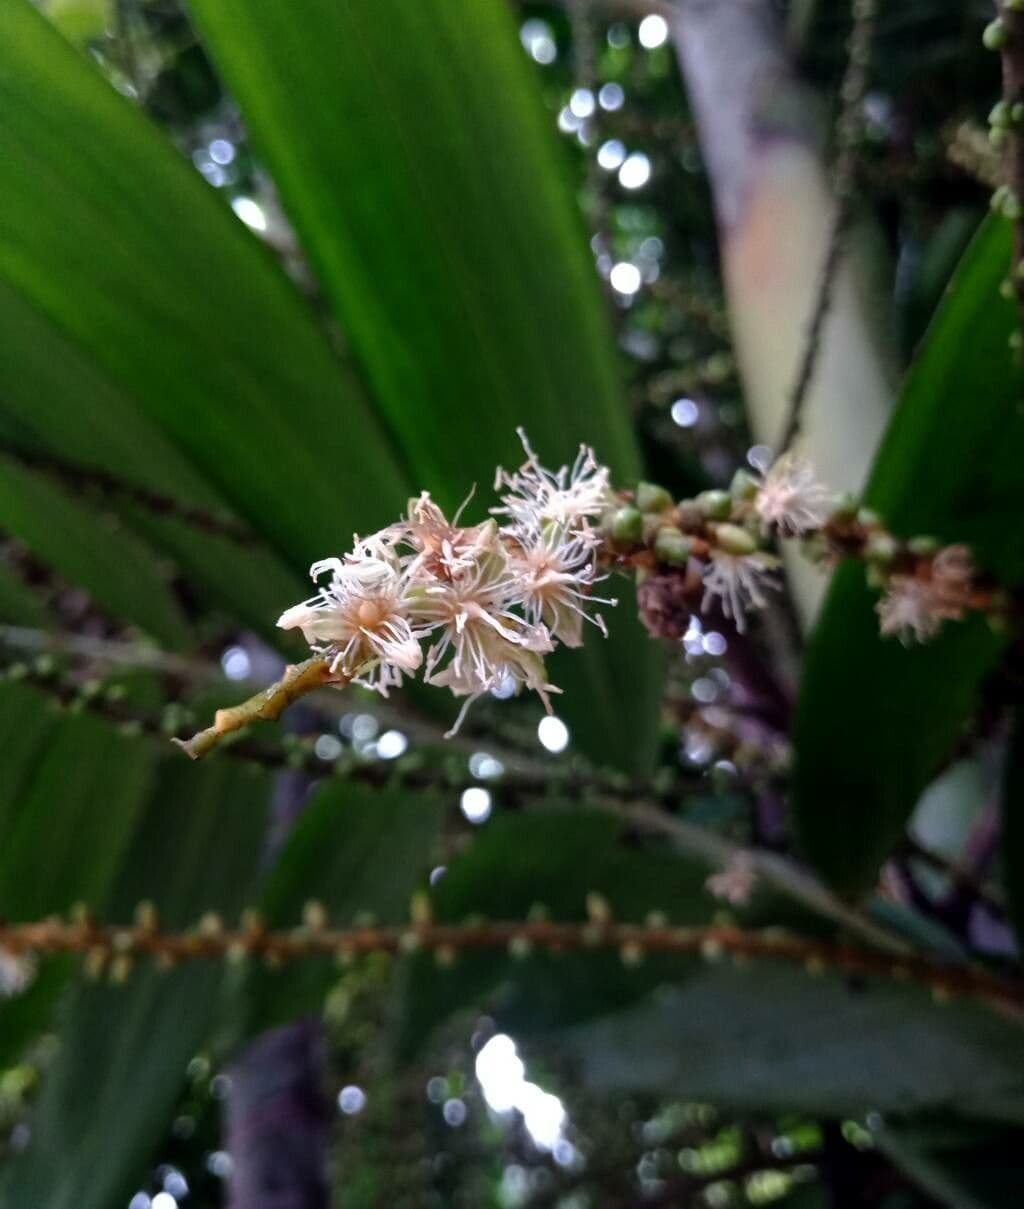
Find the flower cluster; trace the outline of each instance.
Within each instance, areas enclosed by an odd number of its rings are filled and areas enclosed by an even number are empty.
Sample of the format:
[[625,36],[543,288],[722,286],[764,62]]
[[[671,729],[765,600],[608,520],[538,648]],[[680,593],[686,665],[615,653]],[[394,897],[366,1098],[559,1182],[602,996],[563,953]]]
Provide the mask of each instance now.
[[911,573],[892,573],[887,578],[884,593],[876,606],[882,635],[895,635],[906,645],[915,641],[924,642],[934,637],[945,621],[962,619],[970,603],[974,571],[970,550],[964,545],[952,545],[940,549],[929,562],[922,564]]
[[490,519],[471,526],[461,520],[469,499],[450,521],[426,492],[410,502],[405,518],[369,537],[355,538],[352,552],[312,564],[311,577],[321,583],[314,597],[287,610],[278,621],[280,628],[301,630],[312,648],[330,659],[329,670],[339,681],[359,683],[384,695],[421,670],[424,682],[445,687],[466,702],[451,733],[458,729],[469,705],[483,694],[504,687],[536,691],[550,712],[549,694],[558,691],[547,679],[543,657],[558,645],[580,646],[585,619],[604,631],[603,620],[591,610],[595,604],[615,603],[592,595],[598,578],[597,551],[602,539],[593,522],[615,502],[607,469],[597,464],[590,448],[582,447],[574,464],[553,472],[543,468],[520,431],[527,459],[516,472],[497,471],[496,490],[503,491]]

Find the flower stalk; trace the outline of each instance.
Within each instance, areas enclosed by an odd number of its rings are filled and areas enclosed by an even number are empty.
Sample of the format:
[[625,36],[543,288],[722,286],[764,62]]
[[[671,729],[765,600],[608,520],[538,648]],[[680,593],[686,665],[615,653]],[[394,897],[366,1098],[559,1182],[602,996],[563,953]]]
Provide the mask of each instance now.
[[0,926],[0,951],[19,959],[62,953],[80,954],[88,974],[118,983],[128,979],[138,959],[150,959],[167,969],[195,960],[260,960],[272,967],[317,957],[334,957],[342,966],[368,954],[434,953],[445,969],[460,952],[500,950],[521,958],[539,950],[555,954],[601,950],[619,951],[626,968],[636,968],[648,956],[696,956],[712,962],[730,958],[738,961],[771,960],[803,967],[811,977],[831,973],[915,984],[941,1003],[960,996],[1018,1015],[1024,1007],[1024,982],[966,964],[950,964],[910,954],[892,954],[844,943],[804,938],[780,929],[745,929],[732,924],[675,927],[659,913],[651,913],[645,923],[619,923],[601,895],[590,896],[604,908],[586,921],[556,921],[539,917],[539,910],[525,921],[483,921],[454,924],[435,923],[416,899],[410,921],[399,925],[333,928],[321,903],[308,903],[301,927],[270,931],[255,912],[246,912],[239,927],[228,928],[219,916],[207,914],[190,931],[163,931],[151,904],[140,904],[134,925],[98,925],[80,911],[72,921],[56,919]]
[[261,690],[239,705],[216,711],[213,725],[197,733],[187,740],[176,738],[170,740],[195,761],[207,754],[231,735],[246,728],[254,721],[272,721],[278,719],[286,708],[302,697],[326,685],[342,686],[349,681],[345,673],[332,672],[328,660],[322,656],[316,656],[296,665],[289,665],[281,679],[265,689]]

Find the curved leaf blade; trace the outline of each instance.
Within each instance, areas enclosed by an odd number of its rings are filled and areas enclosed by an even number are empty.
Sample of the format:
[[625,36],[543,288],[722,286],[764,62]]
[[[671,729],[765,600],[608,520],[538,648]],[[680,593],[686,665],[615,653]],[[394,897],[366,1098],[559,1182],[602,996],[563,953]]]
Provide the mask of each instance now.
[[[866,588],[862,568],[847,564],[836,574],[806,654],[795,731],[794,808],[799,839],[808,858],[838,889],[854,894],[867,888],[899,835],[921,792],[940,767],[977,703],[980,683],[996,663],[1006,642],[978,619],[947,625],[937,640],[911,650],[879,636],[874,606],[878,595]],[[1024,444],[1024,419],[1017,413],[1023,379],[1008,347],[1017,320],[1013,308],[997,290],[1010,262],[1010,236],[1006,224],[993,219],[984,226],[967,252],[907,379],[901,399],[876,460],[864,499],[901,535],[936,534],[945,542],[966,541],[976,551],[980,565],[1011,586],[1024,580],[1024,540],[1019,523],[1024,494],[1019,466]]]

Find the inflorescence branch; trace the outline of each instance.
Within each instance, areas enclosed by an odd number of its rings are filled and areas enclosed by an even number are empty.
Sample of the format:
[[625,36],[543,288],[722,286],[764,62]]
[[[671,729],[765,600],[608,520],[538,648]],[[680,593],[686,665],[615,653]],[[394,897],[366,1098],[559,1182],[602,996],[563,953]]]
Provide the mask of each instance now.
[[165,967],[202,959],[258,959],[271,966],[319,956],[333,957],[343,964],[372,953],[432,952],[441,966],[451,965],[462,951],[502,950],[519,959],[540,951],[553,954],[600,950],[618,951],[626,967],[638,967],[648,955],[696,955],[713,962],[727,957],[737,962],[772,960],[801,966],[812,976],[832,972],[843,976],[905,982],[930,992],[937,1001],[963,997],[1017,1013],[1024,1007],[1024,981],[1004,977],[973,966],[945,964],[921,956],[887,954],[846,944],[805,939],[777,929],[747,930],[732,925],[672,926],[656,912],[643,924],[615,922],[603,897],[588,895],[588,921],[558,922],[540,918],[509,922],[472,921],[458,924],[434,923],[425,895],[413,898],[411,921],[405,925],[332,928],[321,903],[307,903],[302,927],[284,930],[268,930],[256,912],[246,912],[239,927],[230,929],[217,914],[207,914],[189,931],[162,931],[154,905],[141,903],[131,926],[100,925],[79,909],[70,921],[52,918],[39,922],[0,925],[0,952],[13,960],[31,960],[47,954],[70,953],[85,957],[87,973],[123,981],[139,958],[150,958]]
[[25,467],[43,474],[76,493],[92,491],[104,496],[129,502],[157,515],[176,519],[198,530],[248,546],[256,544],[256,540],[251,530],[237,520],[197,507],[183,503],[169,496],[131,482],[109,472],[71,462],[50,452],[34,452],[4,443],[0,452]]
[[[990,112],[990,142],[1003,156],[1003,182],[995,191],[992,198],[992,208],[1001,213],[1012,223],[1014,232],[1014,262],[1005,286],[1006,296],[1016,299],[1021,317],[1024,322],[1024,0],[999,0],[996,6],[998,15],[985,29],[983,38],[986,48],[1000,53],[1002,69],[1002,98]],[[1022,347],[1022,332],[1017,330],[1014,342],[1019,351]]]
[[447,517],[425,492],[410,503],[406,516],[375,534],[354,540],[352,552],[314,563],[310,576],[321,583],[314,597],[285,611],[277,624],[300,630],[319,657],[235,711],[222,711],[213,727],[181,746],[196,758],[250,721],[279,714],[277,707],[326,684],[356,683],[384,695],[415,674],[464,700],[453,735],[471,703],[489,692],[535,691],[550,712],[550,695],[561,691],[548,681],[544,657],[558,646],[580,647],[585,621],[606,632],[598,606],[616,603],[593,592],[614,570],[636,576],[641,619],[654,636],[679,640],[696,611],[719,610],[742,633],[748,611],[765,607],[768,591],[780,588],[776,540],[800,538],[806,554],[826,569],[849,557],[866,562],[869,582],[883,591],[877,606],[881,632],[907,643],[932,639],[945,623],[977,610],[999,625],[1008,619],[1012,600],[976,570],[969,548],[924,535],[902,540],[889,531],[882,518],[850,497],[836,498],[817,481],[810,466],[790,452],[759,476],[738,470],[728,491],[712,490],[678,502],[662,486],[641,482],[633,492],[614,492],[608,470],[585,445],[572,465],[552,472],[542,467],[523,436],[528,460],[514,473],[498,470],[496,486],[505,490],[490,519],[471,526]]

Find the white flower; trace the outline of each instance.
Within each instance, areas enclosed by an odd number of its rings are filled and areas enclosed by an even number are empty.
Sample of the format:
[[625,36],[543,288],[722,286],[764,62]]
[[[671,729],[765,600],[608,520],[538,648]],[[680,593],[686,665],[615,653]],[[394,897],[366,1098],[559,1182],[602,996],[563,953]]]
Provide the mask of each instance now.
[[440,507],[432,501],[428,492],[423,492],[418,499],[410,501],[407,520],[383,532],[394,535],[395,540],[412,550],[403,560],[408,575],[414,579],[453,579],[472,567],[480,553],[494,546],[498,529],[493,521],[470,527],[460,527],[459,522],[462,512],[472,497],[472,491],[460,507],[453,522],[449,522]]
[[945,621],[962,619],[972,586],[973,565],[969,549],[962,545],[952,545],[940,550],[933,559],[927,575],[899,574],[890,575],[883,595],[875,607],[880,619],[880,631],[883,636],[897,636],[904,645],[927,641],[936,635]]
[[333,557],[313,564],[310,577],[317,579],[327,573],[331,577],[312,599],[288,609],[276,623],[283,629],[300,628],[312,648],[331,657],[330,672],[341,672],[355,682],[386,695],[390,687],[401,685],[403,673],[415,673],[424,659],[418,639],[424,634],[413,630],[409,620],[409,579],[392,560],[361,553],[342,560]]
[[[464,569],[457,578],[423,587],[416,605],[416,620],[431,631],[439,630],[441,634],[428,653],[424,681],[449,688],[457,696],[469,696],[470,702],[511,676],[517,684],[537,691],[547,705],[546,692],[556,691],[546,683],[541,655],[553,649],[551,637],[545,626],[528,624],[514,609],[523,603],[522,581],[501,544],[480,555],[472,567]],[[455,729],[466,712],[464,708]]]
[[35,961],[31,956],[17,954],[0,946],[0,999],[14,997],[26,989],[35,977]]
[[768,604],[762,590],[768,588],[777,589],[779,585],[772,576],[780,561],[773,556],[761,551],[745,554],[733,554],[716,547],[712,549],[709,562],[703,574],[704,595],[701,608],[705,613],[717,597],[720,601],[724,615],[732,619],[740,633],[745,631],[745,612],[751,608],[763,608]]
[[615,600],[591,596],[592,585],[599,580],[593,546],[586,536],[573,534],[564,526],[549,524],[546,528],[520,533],[518,544],[510,556],[512,566],[519,578],[526,620],[534,625],[544,623],[553,638],[570,647],[582,646],[582,624],[585,618],[607,635],[604,619],[599,615],[587,611],[587,605],[602,604],[615,605]]
[[516,429],[528,457],[516,472],[510,474],[500,467],[497,471],[494,490],[504,487],[509,490],[500,497],[503,505],[491,509],[492,513],[509,517],[514,524],[530,530],[543,529],[549,524],[563,526],[573,532],[587,535],[587,539],[596,544],[600,537],[588,527],[588,520],[599,516],[616,501],[610,485],[608,468],[598,465],[591,448],[582,444],[572,466],[563,466],[557,471],[550,471],[541,466],[527,439],[523,428]]
[[788,453],[777,459],[762,479],[754,503],[755,511],[766,529],[774,528],[783,536],[794,537],[820,528],[829,517],[831,502],[830,492],[817,480],[810,463],[792,453]]
[[757,879],[755,867],[751,854],[741,851],[733,854],[721,871],[708,877],[705,882],[706,889],[714,896],[736,906],[742,905],[748,902]]

